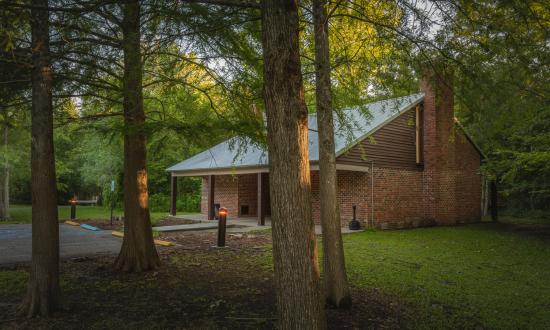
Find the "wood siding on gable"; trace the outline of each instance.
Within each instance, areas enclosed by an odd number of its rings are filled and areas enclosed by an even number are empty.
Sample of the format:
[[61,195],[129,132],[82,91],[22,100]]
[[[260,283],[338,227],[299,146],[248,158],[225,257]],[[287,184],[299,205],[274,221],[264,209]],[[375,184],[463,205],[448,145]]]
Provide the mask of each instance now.
[[370,162],[374,160],[374,166],[382,168],[392,168],[421,170],[422,166],[416,164],[415,127],[416,118],[414,108],[402,114],[388,123],[371,135],[338,157],[336,163],[363,166],[370,166]]

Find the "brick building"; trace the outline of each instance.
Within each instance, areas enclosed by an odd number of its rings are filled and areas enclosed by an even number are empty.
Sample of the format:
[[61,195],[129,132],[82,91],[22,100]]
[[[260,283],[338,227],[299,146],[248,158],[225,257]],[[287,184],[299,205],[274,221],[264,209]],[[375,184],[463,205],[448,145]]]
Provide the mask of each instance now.
[[[347,224],[352,218],[352,207],[357,205],[357,219],[365,225],[384,229],[414,227],[432,225],[447,225],[479,221],[481,216],[481,177],[479,169],[483,154],[453,117],[453,90],[447,80],[434,75],[423,80],[420,93],[404,97],[368,104],[368,113],[358,109],[344,110],[335,120],[335,140],[337,160],[337,182],[342,224]],[[216,206],[226,207],[230,215],[241,217],[256,217],[260,223],[270,214],[269,195],[268,151],[244,138],[235,137],[169,168],[172,175],[173,196],[172,201],[174,206],[176,182],[178,176],[194,176],[203,177],[201,212],[213,219]],[[315,221],[319,221],[319,209],[318,141],[316,115],[312,113],[309,117],[309,149],[312,183],[313,216]]]

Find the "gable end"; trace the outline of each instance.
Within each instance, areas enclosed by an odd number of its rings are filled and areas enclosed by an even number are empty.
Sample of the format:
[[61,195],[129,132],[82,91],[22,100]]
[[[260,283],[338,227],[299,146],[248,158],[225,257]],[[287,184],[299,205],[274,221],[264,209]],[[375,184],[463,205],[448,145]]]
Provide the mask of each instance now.
[[370,166],[372,160],[375,167],[395,168],[415,170],[422,170],[422,166],[416,164],[416,141],[415,137],[416,131],[416,114],[413,107],[383,125],[373,133],[365,137],[352,147],[337,157],[337,163],[342,164],[361,166]]

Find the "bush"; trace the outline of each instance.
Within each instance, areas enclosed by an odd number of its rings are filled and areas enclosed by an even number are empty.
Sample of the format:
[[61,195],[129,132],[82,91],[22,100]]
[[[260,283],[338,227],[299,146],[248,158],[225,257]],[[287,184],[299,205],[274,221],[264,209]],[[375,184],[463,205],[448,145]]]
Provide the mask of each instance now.
[[186,194],[178,196],[177,203],[176,202],[177,211],[184,212],[200,212],[200,206],[201,198],[200,194]]
[[170,208],[170,197],[162,194],[154,194],[149,197],[149,203],[150,211],[155,212],[169,212]]
[[[184,194],[177,197],[176,208],[178,212],[200,212],[200,206],[201,196],[198,194]],[[170,196],[158,193],[160,194],[154,194],[149,197],[149,203],[150,211],[155,212],[170,212]]]

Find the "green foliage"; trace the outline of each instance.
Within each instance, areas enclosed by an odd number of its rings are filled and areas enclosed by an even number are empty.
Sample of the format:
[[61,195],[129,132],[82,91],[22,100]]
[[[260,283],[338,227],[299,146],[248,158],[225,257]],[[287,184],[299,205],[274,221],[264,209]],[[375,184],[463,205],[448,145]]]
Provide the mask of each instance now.
[[170,209],[170,200],[169,196],[161,194],[154,194],[149,196],[149,206],[151,211],[156,212],[164,212],[168,213]]
[[534,215],[550,214],[550,106],[548,102],[550,98],[550,53],[548,49],[548,34],[550,11],[548,6],[544,7],[537,1],[503,2],[498,7],[487,1],[460,1],[461,11],[456,16],[450,32],[454,37],[447,47],[460,54],[456,60],[462,64],[457,76],[458,104],[460,118],[488,156],[483,168],[485,175],[497,180],[503,206],[517,212],[527,211]]
[[200,195],[192,194],[187,194],[179,197],[176,204],[178,212],[179,211],[193,213],[199,213],[200,211],[200,206],[201,200]]

